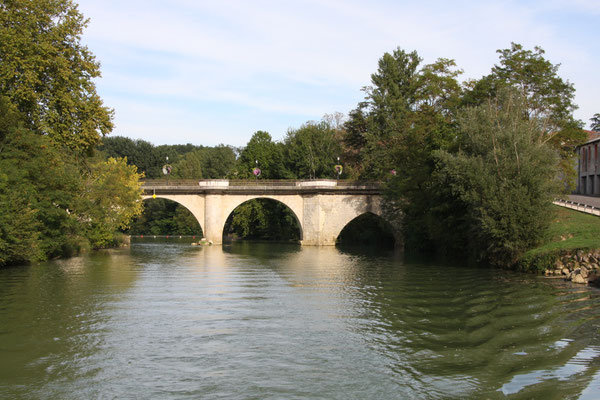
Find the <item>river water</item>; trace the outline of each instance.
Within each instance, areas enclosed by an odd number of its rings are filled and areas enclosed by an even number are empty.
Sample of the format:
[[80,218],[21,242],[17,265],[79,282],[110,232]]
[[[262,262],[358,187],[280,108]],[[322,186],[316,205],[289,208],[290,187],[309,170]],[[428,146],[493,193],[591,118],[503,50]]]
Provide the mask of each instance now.
[[600,399],[600,291],[551,279],[499,271],[404,261],[394,254],[347,253],[337,249],[242,243],[228,246],[196,247],[181,242],[132,243],[132,247],[31,266],[0,270],[0,399],[414,399],[478,398]]

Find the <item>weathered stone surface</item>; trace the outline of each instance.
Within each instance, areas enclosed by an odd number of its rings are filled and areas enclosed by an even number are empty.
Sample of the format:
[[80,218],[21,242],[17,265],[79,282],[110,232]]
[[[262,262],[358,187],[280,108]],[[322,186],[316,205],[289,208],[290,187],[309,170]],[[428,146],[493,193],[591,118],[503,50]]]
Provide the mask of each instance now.
[[549,276],[553,273],[549,270],[547,268],[544,272],[545,277],[546,276]]
[[587,280],[580,274],[576,274],[572,277],[571,281],[574,283],[583,284],[587,283]]
[[589,275],[588,269],[586,267],[582,266],[580,269],[580,274],[585,278],[587,278]]
[[[246,201],[258,198],[267,198],[278,201],[286,205],[296,217],[301,231],[301,244],[306,245],[314,245],[333,246],[342,229],[354,218],[368,212],[378,215],[382,215],[381,196],[376,194],[329,193],[295,192],[281,192],[273,191],[266,194],[258,193],[256,188],[246,192],[242,191],[227,193],[217,191],[195,194],[164,193],[156,196],[174,201],[182,205],[191,211],[200,224],[206,238],[216,244],[221,244],[225,222],[234,209]],[[396,240],[400,245],[401,237],[398,229]],[[152,198],[152,195],[143,195],[144,199]]]
[[563,275],[569,275],[570,271],[568,268],[563,268],[561,272],[562,272]]
[[557,275],[562,275],[562,269],[556,269],[553,271],[553,275],[559,276]]

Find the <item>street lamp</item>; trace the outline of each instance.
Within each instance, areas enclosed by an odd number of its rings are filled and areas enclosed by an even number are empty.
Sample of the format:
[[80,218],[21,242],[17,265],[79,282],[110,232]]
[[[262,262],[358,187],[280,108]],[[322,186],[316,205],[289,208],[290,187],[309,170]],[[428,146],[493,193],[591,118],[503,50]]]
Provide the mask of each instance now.
[[337,163],[334,168],[336,172],[336,180],[338,180],[343,171],[343,167],[340,163],[340,158],[338,155],[337,159]]
[[163,165],[162,170],[163,174],[166,176],[167,182],[167,184],[168,186],[169,176],[172,170],[171,164],[170,166],[168,162],[169,158],[170,157],[166,156],[166,163],[167,164]]
[[253,173],[256,179],[261,175],[261,171],[259,167],[258,166],[258,160],[255,160],[256,166],[253,170]]

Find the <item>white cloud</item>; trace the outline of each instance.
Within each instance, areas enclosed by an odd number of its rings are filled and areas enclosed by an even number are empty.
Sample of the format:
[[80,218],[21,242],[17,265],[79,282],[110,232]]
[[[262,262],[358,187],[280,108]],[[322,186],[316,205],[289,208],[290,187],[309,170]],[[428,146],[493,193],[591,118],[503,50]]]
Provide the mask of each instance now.
[[[149,1],[105,1],[81,0],[80,9],[92,22],[83,37],[102,63],[104,78],[98,82],[100,92],[119,115],[115,133],[143,138],[144,132],[152,132],[172,126],[178,126],[168,136],[184,142],[202,137],[193,115],[186,117],[184,113],[203,115],[205,125],[222,132],[223,141],[242,146],[249,138],[254,124],[263,123],[258,129],[269,130],[276,137],[285,134],[282,118],[289,118],[289,126],[296,126],[302,121],[319,119],[324,113],[336,111],[348,112],[362,98],[361,87],[367,85],[381,55],[399,46],[407,50],[417,50],[427,63],[439,57],[454,58],[465,73],[463,78],[477,78],[487,73],[498,59],[495,49],[508,47],[513,40],[529,48],[541,44],[552,63],[562,63],[560,73],[576,84],[578,102],[581,108],[577,116],[586,120],[593,114],[592,93],[598,93],[596,66],[599,62],[597,45],[575,24],[562,23],[555,15],[564,10],[583,17],[598,12],[597,2],[579,0],[573,3],[562,0],[520,2],[516,1],[448,2],[439,1],[409,2],[372,2],[333,0],[325,4],[316,0],[293,1],[235,0],[221,2],[182,0],[171,2]],[[152,114],[136,111],[123,103],[152,107]],[[208,114],[202,110],[208,105],[221,111]],[[230,116],[241,109],[246,121]],[[161,119],[149,125],[146,118]]]

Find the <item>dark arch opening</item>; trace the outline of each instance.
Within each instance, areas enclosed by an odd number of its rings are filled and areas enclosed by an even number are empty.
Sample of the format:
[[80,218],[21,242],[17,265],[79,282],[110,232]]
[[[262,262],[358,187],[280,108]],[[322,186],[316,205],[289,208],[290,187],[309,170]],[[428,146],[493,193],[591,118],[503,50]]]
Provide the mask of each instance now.
[[223,242],[227,242],[239,240],[294,242],[299,242],[302,238],[302,232],[300,224],[297,217],[293,211],[283,203],[274,199],[264,198],[256,198],[245,202],[236,207],[228,217],[223,230]]
[[184,206],[172,200],[161,198],[150,199],[144,199],[144,210],[142,214],[132,221],[126,233],[132,235],[170,235],[181,235],[203,237],[203,232],[199,222],[191,212]]
[[336,245],[340,247],[365,247],[387,249],[394,249],[396,242],[393,229],[389,223],[379,216],[369,212],[367,212],[355,218],[346,225],[340,233],[336,241]]

